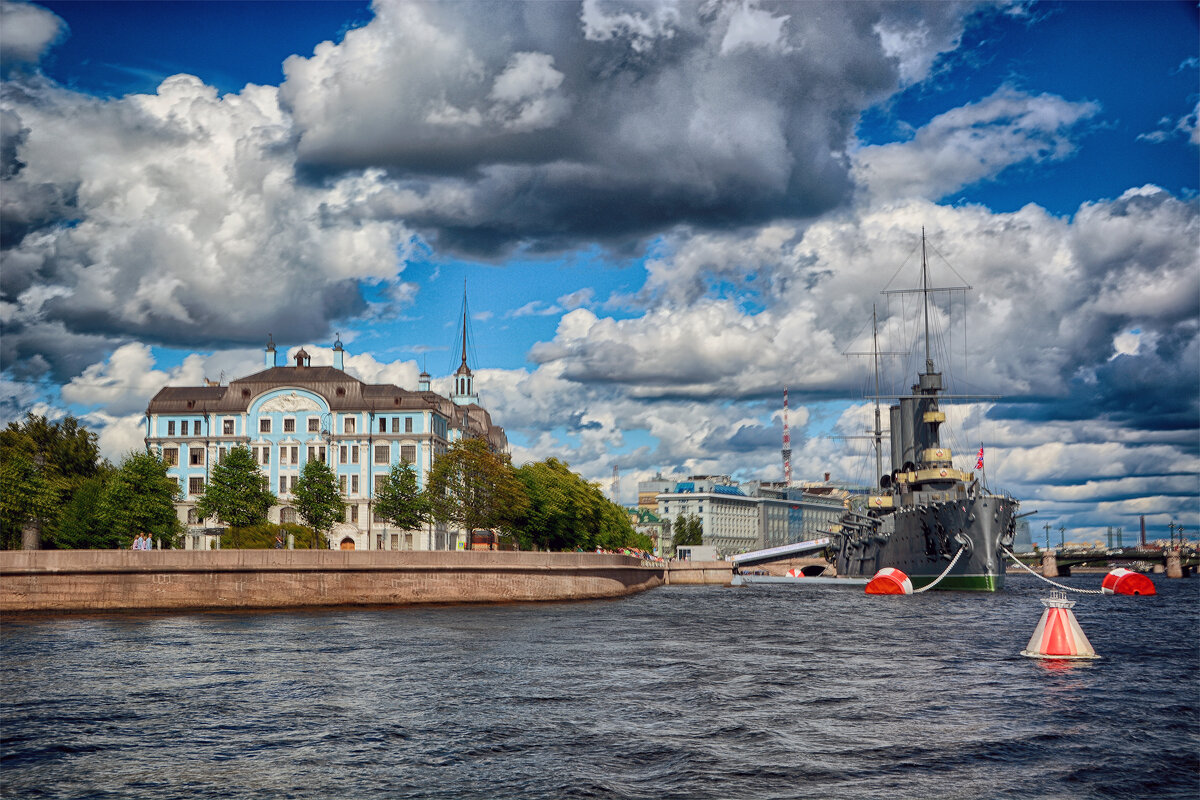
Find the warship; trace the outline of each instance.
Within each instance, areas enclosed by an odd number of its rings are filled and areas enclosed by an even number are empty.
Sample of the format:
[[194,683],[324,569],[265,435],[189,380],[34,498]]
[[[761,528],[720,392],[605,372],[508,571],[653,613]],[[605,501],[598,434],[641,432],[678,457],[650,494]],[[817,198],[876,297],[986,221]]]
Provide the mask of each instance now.
[[[988,490],[981,476],[953,467],[951,450],[941,443],[939,432],[946,419],[938,400],[968,396],[944,394],[942,374],[937,371],[930,353],[929,310],[929,283],[924,234],[922,230],[922,286],[924,309],[925,364],[909,394],[888,399],[899,401],[890,406],[891,471],[882,470],[878,375],[877,332],[875,348],[876,396],[875,433],[877,484],[863,502],[849,507],[832,531],[834,559],[838,577],[870,577],[885,566],[900,569],[909,576],[915,589],[937,582],[935,589],[997,591],[1003,587],[1006,565],[1002,548],[1012,548],[1019,503],[1009,495]],[[982,469],[982,447],[975,468]]]

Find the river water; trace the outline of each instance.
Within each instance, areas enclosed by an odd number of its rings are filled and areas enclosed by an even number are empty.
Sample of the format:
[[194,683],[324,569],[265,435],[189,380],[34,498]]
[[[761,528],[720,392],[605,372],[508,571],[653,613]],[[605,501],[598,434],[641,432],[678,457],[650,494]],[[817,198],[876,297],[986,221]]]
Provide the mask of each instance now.
[[[1041,615],[1045,583],[1012,575],[1004,592],[994,595],[931,592],[911,597],[869,597],[854,589],[817,587],[668,587],[613,601],[532,605],[427,607],[276,613],[216,613],[4,618],[0,634],[0,787],[5,798],[949,798],[1196,798],[1200,793],[1200,580],[1157,580],[1158,597],[1076,596],[1075,615],[1103,660],[1055,668],[1019,656]],[[1066,578],[1068,584],[1098,588],[1101,575]]]

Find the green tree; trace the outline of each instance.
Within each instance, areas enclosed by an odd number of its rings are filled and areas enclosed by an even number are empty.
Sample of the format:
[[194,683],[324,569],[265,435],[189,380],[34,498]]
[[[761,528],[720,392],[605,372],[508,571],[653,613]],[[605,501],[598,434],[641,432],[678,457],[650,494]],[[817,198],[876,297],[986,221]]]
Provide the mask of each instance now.
[[51,424],[46,417],[29,413],[21,423],[13,422],[0,432],[0,543],[6,548],[21,547],[23,533],[28,530],[38,542],[38,546],[56,546],[56,538],[61,512],[75,491],[101,469],[96,435],[83,428],[73,416]]
[[373,507],[376,517],[383,519],[403,530],[415,530],[432,518],[429,499],[418,487],[416,473],[412,466],[406,463],[393,464],[387,479],[375,494]]
[[214,466],[204,492],[197,502],[197,514],[202,518],[215,517],[235,528],[242,528],[267,521],[267,515],[271,506],[277,504],[277,499],[267,486],[267,478],[261,471],[249,449],[243,445],[229,451],[222,462]]
[[182,528],[174,506],[179,490],[175,482],[169,477],[167,464],[152,453],[135,451],[128,454],[112,476],[104,485],[99,497],[97,515],[106,532],[103,540],[91,546],[113,546],[128,547],[139,533],[148,533],[167,546],[174,546]]
[[22,548],[23,534],[30,531],[40,548],[42,535],[47,526],[53,526],[57,520],[62,497],[66,492],[65,483],[51,466],[23,451],[14,449],[4,455],[0,465],[0,523],[3,529],[3,542],[6,549]]
[[108,483],[113,477],[116,469],[106,462],[98,474],[84,480],[75,490],[62,508],[57,527],[54,542],[57,547],[65,549],[101,549],[118,548],[123,546],[120,536],[105,524],[100,512],[100,502]]
[[516,522],[518,541],[524,549],[534,547],[550,550],[567,550],[618,549],[628,547],[647,549],[652,546],[648,538],[635,533],[626,511],[604,497],[599,487],[571,471],[567,463],[551,458],[541,462],[528,463],[515,471],[524,485],[530,505]]
[[529,503],[522,483],[517,477],[508,456],[492,452],[481,438],[456,441],[446,453],[437,458],[427,480],[427,490],[434,519],[463,528],[470,534],[476,530],[498,528],[505,531],[513,530],[515,523],[523,514]]
[[701,520],[693,515],[676,517],[674,527],[675,532],[672,538],[672,547],[677,548],[681,546],[698,546],[703,544],[703,538],[702,533],[703,529]]
[[345,515],[344,503],[339,492],[337,480],[332,469],[325,462],[315,459],[309,459],[305,464],[296,485],[292,490],[294,500],[293,504],[299,515],[314,532],[313,548],[328,547],[327,536],[333,525]]

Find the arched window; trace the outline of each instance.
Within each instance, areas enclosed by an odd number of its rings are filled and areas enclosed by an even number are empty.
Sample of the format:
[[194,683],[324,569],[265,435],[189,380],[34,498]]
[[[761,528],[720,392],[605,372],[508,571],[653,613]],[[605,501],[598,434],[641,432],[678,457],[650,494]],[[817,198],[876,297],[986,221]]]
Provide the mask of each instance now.
[[296,510],[291,507],[282,507],[280,517],[282,524],[294,524],[298,522],[298,516]]
[[198,514],[195,508],[189,508],[187,515],[187,521],[189,525],[194,525],[199,524],[200,521],[198,517]]

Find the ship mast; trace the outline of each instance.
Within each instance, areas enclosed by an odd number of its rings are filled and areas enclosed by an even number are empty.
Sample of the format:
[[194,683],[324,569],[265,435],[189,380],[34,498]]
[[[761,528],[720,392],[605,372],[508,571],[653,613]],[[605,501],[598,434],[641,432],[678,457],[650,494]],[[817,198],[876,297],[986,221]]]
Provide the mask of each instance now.
[[876,481],[882,476],[882,469],[881,440],[882,434],[880,410],[880,386],[879,363],[879,353],[877,327],[877,308],[873,303],[873,349],[875,384],[875,406],[874,410],[875,424],[874,432],[876,464]]
[[934,369],[930,348],[929,307],[928,272],[926,248],[925,230],[922,226],[922,289],[924,304],[924,329],[926,364],[926,374],[932,373]]

